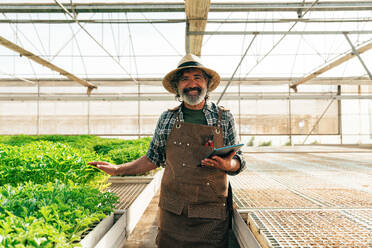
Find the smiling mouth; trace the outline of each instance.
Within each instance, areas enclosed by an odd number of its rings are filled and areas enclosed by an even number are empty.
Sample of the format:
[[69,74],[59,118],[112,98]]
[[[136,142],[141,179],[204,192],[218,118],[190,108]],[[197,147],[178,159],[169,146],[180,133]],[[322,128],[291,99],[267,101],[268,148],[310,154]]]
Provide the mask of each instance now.
[[185,94],[194,95],[199,95],[201,93],[202,89],[199,87],[194,87],[190,88],[187,88],[183,89],[183,93]]
[[197,90],[192,90],[187,93],[190,95],[198,95],[201,93]]

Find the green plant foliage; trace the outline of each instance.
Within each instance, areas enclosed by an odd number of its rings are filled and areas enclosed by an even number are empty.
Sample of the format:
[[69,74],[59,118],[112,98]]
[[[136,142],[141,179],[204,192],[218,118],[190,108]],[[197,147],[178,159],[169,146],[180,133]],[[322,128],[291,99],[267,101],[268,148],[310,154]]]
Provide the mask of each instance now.
[[32,142],[37,141],[37,136],[21,135],[16,135],[12,136],[0,136],[0,143],[10,145],[17,146],[21,146]]
[[148,147],[148,144],[142,143],[136,143],[138,144],[134,144],[122,147],[119,147],[115,149],[109,151],[107,155],[117,164],[120,164],[129,162],[139,158],[145,155],[147,151]]
[[106,139],[93,146],[94,151],[99,154],[104,155],[108,154],[110,151],[123,148],[132,147],[140,147],[142,150],[144,146],[147,149],[151,141],[151,137],[146,137],[144,138],[143,138],[132,140],[109,139]]
[[146,154],[151,138],[145,138],[134,140],[106,139],[94,136],[70,136],[50,135],[34,136],[18,135],[16,136],[0,136],[0,247],[78,247],[82,234],[112,211],[117,199],[113,194],[101,191],[107,186],[106,180],[109,176],[93,166],[86,164],[91,161],[106,161],[119,164],[134,160]]
[[42,141],[38,141],[22,146],[13,146],[0,144],[0,186],[7,183],[14,185],[27,181],[43,184],[57,179],[63,182],[71,181],[84,184],[98,177],[105,176],[101,171],[94,167],[87,165],[88,161],[102,160],[97,154],[86,149],[77,149],[65,144]]
[[[142,138],[144,139],[133,140],[127,143],[117,147],[111,150],[107,153],[107,157],[111,160],[116,164],[120,164],[129,162],[137,159],[147,154],[148,147],[151,140],[150,138]],[[155,174],[158,170],[154,170],[141,175],[151,175]]]
[[151,137],[146,137],[138,139],[130,140],[126,140],[114,138],[102,138],[97,136],[89,135],[78,135],[74,136],[56,135],[17,135],[13,136],[0,136],[0,143],[15,146],[23,146],[30,143],[37,141],[49,141],[55,143],[60,143],[67,144],[75,148],[82,148],[94,151],[99,154],[107,154],[111,150],[121,147],[140,144],[144,143],[149,144],[151,140]]
[[0,243],[1,247],[47,247],[49,248],[56,247],[60,248],[65,247],[75,247],[67,242],[66,235],[50,224],[46,223],[44,219],[38,219],[34,217],[21,218],[10,213],[8,215],[0,214]]
[[255,138],[256,137],[252,136],[247,144],[247,146],[254,146],[254,142]]
[[0,143],[15,146],[23,146],[36,141],[49,141],[55,143],[60,143],[67,144],[75,148],[82,148],[94,151],[93,148],[97,143],[103,142],[108,139],[105,139],[97,136],[89,135],[78,135],[74,136],[56,135],[17,135],[13,136],[0,136]]
[[98,222],[108,214],[113,211],[113,206],[117,201],[118,197],[109,192],[103,193],[97,189],[82,185],[77,185],[71,182],[67,184],[57,181],[53,183],[50,182],[45,185],[35,184],[31,182],[16,186],[5,185],[0,188],[0,244],[4,247],[75,247],[80,240],[81,234],[85,231],[93,224]]
[[270,141],[266,141],[268,142],[263,142],[258,145],[260,146],[271,146],[272,144],[272,142]]

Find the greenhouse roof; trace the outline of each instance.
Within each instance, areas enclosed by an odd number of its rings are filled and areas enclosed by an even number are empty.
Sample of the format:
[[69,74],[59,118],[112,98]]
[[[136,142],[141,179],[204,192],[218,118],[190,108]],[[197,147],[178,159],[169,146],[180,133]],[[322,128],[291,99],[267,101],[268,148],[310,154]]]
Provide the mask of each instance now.
[[18,80],[25,84],[48,79],[63,80],[67,79],[91,88],[96,87],[89,79],[132,81],[135,86],[139,78],[159,81],[169,71],[173,69],[187,51],[200,55],[205,64],[219,72],[225,80],[267,81],[271,79],[273,83],[280,81],[291,86],[307,83],[313,83],[325,79],[341,79],[342,84],[353,79],[368,84],[372,84],[372,1],[263,1],[255,2],[215,1],[200,1],[194,0],[161,2],[157,1],[88,1],[9,1],[0,3],[0,45],[0,82]]

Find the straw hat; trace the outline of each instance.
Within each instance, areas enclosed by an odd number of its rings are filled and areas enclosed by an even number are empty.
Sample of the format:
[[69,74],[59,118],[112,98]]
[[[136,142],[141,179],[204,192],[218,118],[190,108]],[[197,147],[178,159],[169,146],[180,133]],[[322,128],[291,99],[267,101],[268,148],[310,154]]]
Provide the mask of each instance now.
[[175,94],[177,94],[176,90],[172,84],[174,77],[178,71],[187,68],[197,68],[202,70],[206,72],[211,78],[209,83],[208,90],[210,92],[214,90],[219,85],[220,81],[220,77],[218,73],[211,69],[204,67],[198,57],[192,54],[186,54],[181,60],[178,64],[177,69],[175,69],[170,72],[163,78],[162,83],[165,89],[169,92]]

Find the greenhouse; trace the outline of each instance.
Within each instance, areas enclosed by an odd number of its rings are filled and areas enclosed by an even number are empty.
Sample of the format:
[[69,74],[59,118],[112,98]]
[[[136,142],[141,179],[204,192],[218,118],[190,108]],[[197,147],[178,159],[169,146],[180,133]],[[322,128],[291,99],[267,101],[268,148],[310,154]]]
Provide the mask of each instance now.
[[[372,248],[372,1],[310,0],[269,1],[187,0],[156,1],[3,0],[0,6],[0,247],[225,247],[282,248],[311,247]],[[200,229],[184,228],[180,226],[193,226],[198,219],[224,220],[224,245],[213,243],[218,232],[209,226]],[[237,153],[204,159],[213,149],[238,144],[244,144]],[[169,237],[173,216],[175,228],[183,241],[174,246]],[[226,208],[215,207],[222,202]]]

